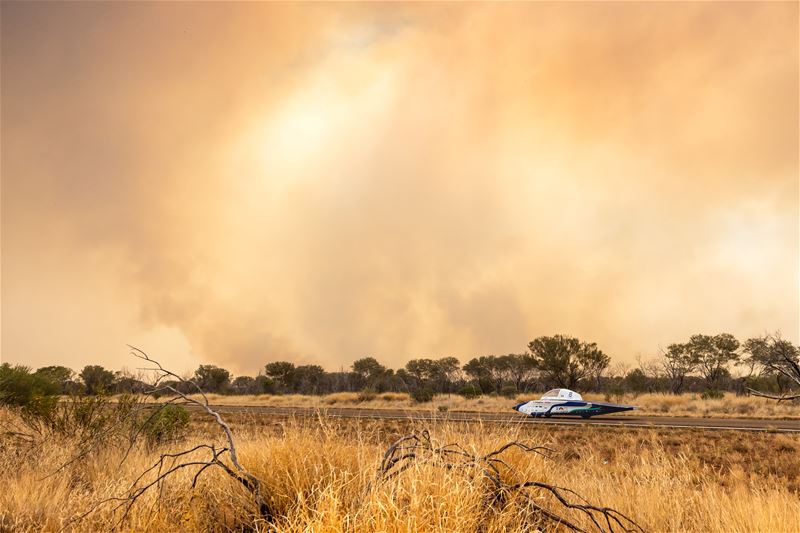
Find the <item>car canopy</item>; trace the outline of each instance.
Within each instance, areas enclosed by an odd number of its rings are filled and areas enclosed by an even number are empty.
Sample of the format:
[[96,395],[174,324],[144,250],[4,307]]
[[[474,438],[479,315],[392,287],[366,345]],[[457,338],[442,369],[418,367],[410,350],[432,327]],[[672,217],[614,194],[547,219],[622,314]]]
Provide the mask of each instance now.
[[582,396],[575,392],[568,389],[552,389],[544,394],[541,399],[550,399],[567,400],[571,400],[582,401]]

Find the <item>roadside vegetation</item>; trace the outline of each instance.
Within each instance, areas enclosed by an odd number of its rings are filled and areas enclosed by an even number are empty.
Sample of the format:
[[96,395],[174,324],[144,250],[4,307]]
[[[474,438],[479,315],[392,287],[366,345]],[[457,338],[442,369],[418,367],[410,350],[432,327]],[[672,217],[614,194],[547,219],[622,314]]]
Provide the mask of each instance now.
[[[443,423],[425,424],[396,421],[295,420],[237,415],[231,422],[242,464],[261,480],[278,519],[272,525],[260,522],[248,492],[219,470],[209,470],[191,487],[198,468],[184,468],[132,506],[126,517],[112,505],[102,505],[78,522],[70,523],[105,499],[124,495],[134,480],[162,454],[210,442],[223,447],[226,441],[195,412],[190,427],[179,439],[130,448],[127,439],[106,439],[105,444],[82,453],[86,441],[68,433],[47,433],[32,443],[4,433],[0,451],[0,528],[1,532],[66,531],[162,531],[349,531],[504,531],[521,529],[527,519],[525,507],[513,499],[487,515],[484,482],[477,475],[439,468],[433,463],[415,463],[403,474],[376,489],[370,489],[387,447],[403,435],[426,431],[439,443],[459,442],[470,452],[486,453],[511,440],[552,448],[549,458],[516,450],[504,457],[524,477],[574,489],[594,504],[614,508],[635,520],[646,531],[795,532],[800,511],[800,438],[794,435],[761,433],[742,439],[721,432],[536,427]],[[0,424],[26,428],[16,409],[0,408]],[[557,509],[553,498],[539,492],[536,502]],[[590,531],[594,527],[578,514],[570,513],[570,518]]]
[[[391,369],[372,357],[357,358],[347,371],[329,372],[317,365],[299,365],[286,361],[267,361],[258,376],[233,376],[228,370],[212,365],[200,365],[192,375],[180,376],[195,383],[207,393],[235,397],[246,404],[253,396],[264,402],[299,401],[303,403],[380,405],[386,403],[433,403],[451,408],[478,409],[497,403],[492,398],[529,399],[551,388],[570,388],[595,399],[630,401],[656,414],[715,414],[721,407],[731,407],[731,414],[756,415],[766,403],[749,403],[730,399],[754,394],[789,401],[800,399],[800,348],[776,334],[739,341],[728,333],[712,335],[694,335],[684,342],[669,345],[650,358],[640,358],[635,366],[613,361],[595,344],[564,335],[539,337],[530,342],[525,353],[477,356],[463,363],[455,357],[410,359],[401,369]],[[77,373],[61,365],[36,369],[6,364],[0,365],[0,404],[33,406],[34,401],[46,401],[56,395],[81,395],[136,394],[148,391],[148,376],[142,372],[114,371],[90,364]],[[171,377],[163,382],[183,394],[195,392],[182,381]],[[785,413],[778,409],[765,416],[781,416]],[[674,395],[681,400],[667,400],[664,395]],[[721,400],[704,404],[698,400]]]
[[[737,433],[678,430],[532,427],[516,424],[400,420],[372,421],[329,419],[323,416],[299,419],[243,413],[222,417],[213,409],[214,401],[230,396],[207,396],[198,382],[174,374],[136,348],[132,353],[149,366],[153,380],[144,394],[109,395],[104,385],[59,399],[52,380],[39,371],[5,365],[0,368],[4,404],[0,412],[0,533],[22,531],[473,531],[545,530],[558,531],[795,531],[800,510],[800,435],[767,432],[736,439]],[[336,403],[398,402],[429,406],[447,396],[440,395],[421,403],[414,394],[365,391],[301,397]],[[487,398],[454,394],[449,399],[477,403]],[[494,402],[510,399],[496,395],[487,399]]]

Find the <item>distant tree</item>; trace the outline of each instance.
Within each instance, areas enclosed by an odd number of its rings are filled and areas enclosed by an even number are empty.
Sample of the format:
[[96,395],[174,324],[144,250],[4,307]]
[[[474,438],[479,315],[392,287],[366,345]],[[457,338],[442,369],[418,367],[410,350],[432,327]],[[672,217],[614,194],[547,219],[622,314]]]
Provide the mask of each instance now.
[[75,376],[75,372],[71,369],[64,366],[47,366],[36,370],[35,374],[50,381],[58,386],[60,395],[70,392],[71,385]]
[[318,365],[300,365],[294,371],[294,391],[303,394],[319,394],[322,386],[325,375],[324,369]]
[[692,358],[697,364],[697,369],[705,380],[707,389],[719,389],[723,378],[729,374],[728,366],[739,361],[738,353],[739,343],[731,334],[723,333],[714,336],[706,335],[694,335],[690,337],[687,348]]
[[230,392],[234,394],[240,395],[245,394],[254,394],[256,379],[250,376],[238,376],[230,383]]
[[231,375],[228,370],[212,365],[200,365],[193,375],[193,380],[204,392],[219,393],[225,392],[231,380]]
[[357,375],[359,388],[367,387],[375,390],[389,375],[390,370],[380,363],[373,357],[365,357],[354,361],[352,368],[353,373]]
[[556,386],[571,389],[577,388],[582,380],[609,366],[610,358],[599,349],[595,343],[583,342],[576,338],[562,335],[556,335],[551,337],[544,336],[531,341],[528,346],[536,367],[546,379]]
[[438,391],[444,393],[448,393],[452,392],[455,382],[459,377],[461,370],[461,362],[455,357],[444,357],[435,361],[434,366],[434,370],[432,378],[435,382]]
[[486,363],[486,356],[471,358],[463,367],[463,370],[468,377],[473,380],[478,381],[482,379],[487,379],[490,375],[489,369]]
[[608,369],[608,373],[609,377],[614,378],[624,378],[628,374],[631,369],[631,365],[629,363],[622,361],[617,361],[610,365]]
[[509,354],[500,357],[501,362],[500,365],[506,374],[508,379],[514,386],[517,391],[526,391],[530,380],[535,375],[536,369],[535,359],[529,354]]
[[396,380],[398,386],[398,390],[408,392],[412,390],[417,386],[418,382],[417,378],[413,376],[404,368],[399,368],[394,374],[395,382]]
[[626,389],[638,394],[643,393],[648,391],[649,379],[641,368],[637,368],[630,371],[624,378],[624,382]]
[[99,365],[88,365],[83,368],[79,375],[84,384],[86,394],[91,395],[96,395],[109,392],[115,377],[113,372],[104,368]]
[[390,368],[387,368],[382,377],[377,382],[374,387],[375,392],[380,392],[404,390],[402,381],[398,379],[394,370]]
[[410,359],[405,365],[405,369],[409,374],[415,378],[417,386],[424,384],[429,381],[436,371],[436,364],[434,360],[427,358]]
[[636,357],[637,366],[631,369],[629,365],[618,363],[609,368],[608,376],[602,378],[604,390],[611,394],[623,394],[626,390],[636,394],[647,393],[653,393],[659,391],[665,391],[667,386],[661,360],[657,358],[644,359],[641,354]]
[[57,384],[59,384],[73,379],[76,373],[70,368],[62,366],[48,366],[37,369],[35,373],[36,374],[45,378]]
[[361,383],[358,383],[362,378],[353,372],[346,371],[342,368],[340,371],[330,372],[326,372],[325,381],[325,392],[336,392],[361,390]]
[[[790,342],[781,338],[779,334],[748,339],[744,344],[743,350],[746,355],[745,362],[761,374],[784,378],[794,385],[795,390],[800,390],[800,347],[795,346]],[[795,394],[783,392],[779,395],[769,394],[762,391],[750,389],[753,394],[777,400],[789,400],[800,399],[800,393]]]
[[444,357],[437,360],[426,358],[413,359],[407,362],[405,367],[405,371],[408,375],[412,376],[415,387],[426,387],[432,391],[440,393],[452,392],[453,382],[457,379],[461,369],[460,361],[454,357]]
[[662,389],[664,380],[663,381],[664,375],[662,370],[662,366],[658,358],[643,359],[643,358],[640,354],[636,359],[638,367],[646,378],[646,391],[652,393]]
[[265,365],[265,374],[275,382],[278,387],[284,391],[292,390],[294,383],[295,366],[292,362],[279,361],[277,362],[272,362]]
[[145,393],[151,389],[151,387],[141,379],[143,375],[132,373],[126,370],[122,370],[114,373],[114,382],[113,389],[115,393]]
[[686,377],[694,371],[697,366],[697,362],[687,344],[682,344],[676,343],[668,345],[667,349],[662,351],[660,362],[665,375],[670,383],[670,389],[673,394],[681,394],[685,383]]
[[625,393],[625,376],[627,376],[631,369],[631,365],[629,363],[622,361],[616,361],[608,367],[606,380],[604,384],[606,399],[609,399],[612,395],[619,398]]
[[263,375],[259,375],[254,377],[248,376],[239,376],[232,380],[227,390],[233,394],[242,395],[246,394],[255,395],[274,392],[274,383],[267,377]]
[[496,356],[492,355],[487,355],[471,359],[463,366],[463,370],[469,378],[475,381],[483,392],[499,392],[502,386],[506,368],[506,364]]
[[274,381],[268,377],[264,375],[257,375],[254,379],[252,394],[274,394],[276,390]]
[[165,380],[160,382],[159,383],[159,391],[154,394],[155,398],[161,395],[172,396],[174,393],[166,389],[168,387],[184,394],[193,394],[197,392],[195,387],[187,382],[176,380]]

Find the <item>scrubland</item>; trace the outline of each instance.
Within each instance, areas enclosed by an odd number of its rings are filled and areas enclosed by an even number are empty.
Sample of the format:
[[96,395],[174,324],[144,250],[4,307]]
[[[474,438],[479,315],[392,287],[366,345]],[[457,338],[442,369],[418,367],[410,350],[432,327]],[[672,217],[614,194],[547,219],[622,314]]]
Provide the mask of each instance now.
[[[322,396],[312,396],[291,394],[283,395],[249,395],[233,396],[213,394],[208,395],[211,402],[218,405],[232,405],[312,407],[342,407],[463,411],[496,412],[508,412],[515,403],[540,398],[538,394],[521,394],[514,398],[507,398],[500,396],[482,396],[470,399],[455,395],[437,395],[431,402],[417,403],[408,394],[395,392],[373,393],[340,392]],[[677,416],[700,417],[785,419],[800,418],[800,402],[782,402],[751,396],[737,396],[729,392],[719,399],[702,399],[699,394],[685,394],[679,395],[661,394],[621,395],[607,396],[589,393],[584,395],[585,399],[635,405],[637,410],[619,416]]]
[[[512,449],[505,457],[521,479],[536,480],[574,489],[595,505],[613,507],[638,522],[647,531],[800,532],[800,436],[789,434],[583,427],[533,427],[473,423],[303,419],[297,420],[247,414],[229,416],[242,463],[262,480],[279,520],[271,525],[255,520],[251,496],[217,468],[206,469],[193,490],[190,485],[197,468],[184,468],[157,490],[146,494],[119,525],[119,531],[341,531],[358,532],[511,531],[521,529],[530,515],[523,502],[513,497],[500,506],[487,505],[485,481],[478,472],[419,463],[383,485],[370,486],[386,447],[400,436],[425,430],[440,444],[460,442],[470,453],[485,454],[511,439],[552,448],[549,458]],[[72,438],[51,436],[29,444],[7,434],[0,438],[0,528],[1,532],[54,531],[109,531],[122,516],[112,512],[113,504],[106,504],[76,523],[71,521],[103,499],[124,494],[136,477],[166,451],[188,448],[202,442],[222,444],[218,425],[195,412],[185,439],[163,446],[136,446],[124,463],[125,443],[102,445],[59,470],[84,445]],[[560,512],[557,502],[543,492],[531,492],[537,503]],[[16,422],[14,413],[0,410],[0,422]],[[589,530],[592,525],[573,513],[565,514]]]

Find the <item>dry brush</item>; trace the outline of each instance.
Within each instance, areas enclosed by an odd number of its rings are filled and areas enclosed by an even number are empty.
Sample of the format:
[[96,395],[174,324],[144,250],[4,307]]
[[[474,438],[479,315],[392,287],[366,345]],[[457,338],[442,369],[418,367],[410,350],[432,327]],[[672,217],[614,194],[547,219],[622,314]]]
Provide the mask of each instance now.
[[[362,498],[383,489],[410,469],[421,464],[461,473],[467,483],[477,483],[482,495],[484,515],[475,525],[478,531],[485,531],[497,514],[507,512],[510,505],[521,505],[522,518],[519,525],[535,530],[551,526],[579,532],[594,530],[602,532],[644,531],[634,520],[613,509],[594,505],[571,489],[543,481],[526,478],[518,469],[505,460],[505,455],[512,450],[546,457],[550,449],[512,440],[485,454],[476,454],[457,442],[439,446],[426,429],[400,438],[385,451],[374,479],[368,481]],[[169,400],[157,404],[138,402],[127,412],[135,421],[142,412],[148,413],[130,434],[118,465],[121,469],[136,447],[140,433],[154,417],[170,406],[190,406],[208,416],[223,436],[221,445],[214,438],[177,450],[164,451],[136,476],[124,492],[94,501],[86,510],[64,522],[60,530],[80,529],[83,521],[103,509],[113,518],[109,529],[124,529],[132,510],[150,494],[148,513],[145,523],[149,523],[167,498],[168,482],[187,470],[191,475],[189,490],[193,492],[204,473],[214,468],[248,493],[255,508],[245,529],[260,530],[280,529],[280,524],[293,519],[275,508],[269,486],[242,464],[231,427],[213,408],[201,387],[163,367],[159,362],[134,346],[131,354],[150,365],[144,369],[156,375],[149,395],[171,395]],[[74,453],[46,477],[52,477],[83,460],[99,447],[110,444],[104,437],[120,425],[124,416],[92,438],[79,439]],[[164,381],[179,380],[194,392],[191,396]],[[581,514],[585,520],[575,520],[573,513]],[[550,495],[549,501],[541,497],[543,493]],[[268,465],[279,470],[282,464]]]

